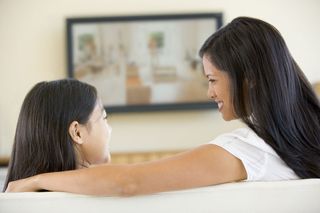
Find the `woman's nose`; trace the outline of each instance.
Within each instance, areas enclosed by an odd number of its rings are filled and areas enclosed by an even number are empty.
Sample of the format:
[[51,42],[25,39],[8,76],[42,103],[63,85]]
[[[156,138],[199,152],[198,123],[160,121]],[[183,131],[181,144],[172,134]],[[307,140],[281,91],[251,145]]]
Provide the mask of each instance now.
[[215,93],[213,89],[209,87],[207,93],[208,98],[210,99],[214,99],[215,97]]

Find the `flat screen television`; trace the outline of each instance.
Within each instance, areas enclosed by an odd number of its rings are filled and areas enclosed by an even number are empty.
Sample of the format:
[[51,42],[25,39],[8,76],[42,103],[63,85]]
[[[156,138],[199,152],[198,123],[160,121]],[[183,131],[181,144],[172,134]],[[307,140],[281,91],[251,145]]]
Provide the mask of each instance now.
[[67,26],[67,56],[68,76],[88,83],[96,87],[103,103],[109,112],[142,111],[177,109],[189,109],[212,108],[216,107],[206,96],[208,83],[204,76],[202,64],[198,52],[201,46],[208,37],[222,26],[222,13],[202,13],[200,14],[177,14],[155,15],[123,16],[68,18],[66,22]]

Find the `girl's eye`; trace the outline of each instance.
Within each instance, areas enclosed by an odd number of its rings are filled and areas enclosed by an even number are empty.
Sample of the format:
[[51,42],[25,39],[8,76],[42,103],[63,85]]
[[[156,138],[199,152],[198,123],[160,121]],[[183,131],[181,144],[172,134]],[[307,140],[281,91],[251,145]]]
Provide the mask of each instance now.
[[208,83],[213,83],[217,80],[211,79],[207,80],[210,82]]

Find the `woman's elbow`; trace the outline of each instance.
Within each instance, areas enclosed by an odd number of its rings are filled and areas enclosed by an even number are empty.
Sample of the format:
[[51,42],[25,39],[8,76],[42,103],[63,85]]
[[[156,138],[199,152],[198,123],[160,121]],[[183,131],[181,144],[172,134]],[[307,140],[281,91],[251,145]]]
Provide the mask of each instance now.
[[129,182],[131,183],[126,183],[121,186],[120,195],[120,196],[125,197],[129,197],[134,196],[139,194],[139,192],[137,184],[133,182]]
[[140,192],[137,179],[131,176],[133,175],[130,174],[126,175],[124,174],[123,176],[119,178],[118,187],[119,185],[119,194],[117,195],[124,197],[128,197],[138,195]]

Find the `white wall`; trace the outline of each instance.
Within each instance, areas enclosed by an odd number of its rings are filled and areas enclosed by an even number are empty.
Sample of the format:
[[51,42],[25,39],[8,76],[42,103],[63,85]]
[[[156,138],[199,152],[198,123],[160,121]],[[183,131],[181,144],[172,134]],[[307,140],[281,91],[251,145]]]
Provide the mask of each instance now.
[[[277,27],[284,37],[293,55],[311,82],[320,81],[319,69],[320,39],[320,0],[263,0],[259,1],[249,0],[234,1],[230,0],[158,0],[103,0],[57,0],[53,1],[45,0],[0,0],[0,123],[0,155],[9,155],[19,111],[23,98],[31,87],[38,81],[62,78],[66,76],[65,35],[65,18],[72,16],[119,15],[137,14],[203,12],[224,12],[225,23],[240,15],[250,16],[263,19]],[[218,113],[212,110],[201,111],[163,112],[123,114],[115,114],[111,116],[110,122],[113,127],[113,138],[112,143],[113,151],[147,150],[158,149],[177,149],[190,147],[207,142],[218,134],[240,126],[239,122],[226,123],[222,121]]]

